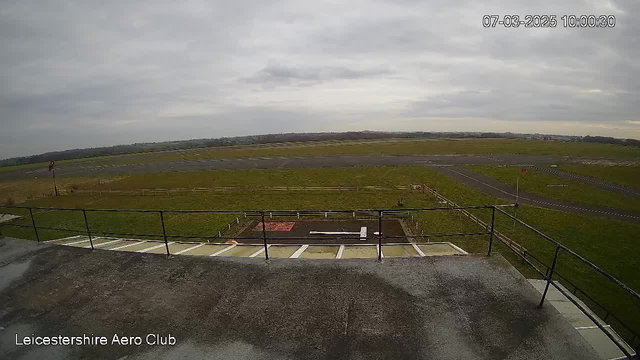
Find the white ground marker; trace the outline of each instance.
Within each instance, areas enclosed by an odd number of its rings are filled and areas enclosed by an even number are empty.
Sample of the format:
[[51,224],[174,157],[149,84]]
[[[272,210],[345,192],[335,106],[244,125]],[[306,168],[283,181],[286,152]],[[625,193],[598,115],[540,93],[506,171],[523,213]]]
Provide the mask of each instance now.
[[462,253],[462,254],[466,255],[469,253],[459,247],[451,243],[447,243],[455,249]]
[[[95,242],[96,240],[101,239],[103,238],[101,237],[93,237],[92,240],[93,241]],[[90,244],[86,246],[83,246],[83,248],[91,248],[91,244]],[[99,244],[94,244],[94,247],[97,247],[98,245]]]
[[205,243],[201,243],[203,244],[196,245],[192,247],[190,247],[186,249],[179,251],[173,254],[175,255],[179,255],[183,253],[185,253],[192,250],[196,249],[205,245]]
[[[263,246],[262,248],[249,256],[251,258],[255,257],[259,255],[265,251],[265,249]],[[267,244],[267,249],[271,247],[271,244],[269,244],[268,246]]]
[[413,247],[420,256],[420,257],[424,257],[426,256],[422,250],[414,243],[412,243],[412,245]]
[[361,227],[360,232],[360,240],[362,241],[366,241],[367,235],[367,227]]
[[343,254],[345,247],[344,245],[340,245],[339,250],[337,254],[336,259],[342,259]]
[[299,257],[309,246],[310,245],[303,245],[290,256],[290,258],[294,259]]
[[125,245],[111,249],[109,250],[118,250],[129,247],[145,243],[147,241],[139,241],[141,242],[137,242],[130,244]]
[[[94,247],[100,247],[104,246],[118,242],[122,241],[124,240],[118,239],[99,244],[94,245]],[[96,239],[98,239],[97,237]]]
[[223,249],[208,256],[214,257],[212,256],[218,256],[218,255],[223,253],[237,246],[237,244],[232,244],[234,245],[230,245],[230,246]]
[[60,241],[64,240],[68,240],[76,238],[79,238],[83,236],[84,235],[75,235],[77,236],[73,236],[64,238],[56,239],[45,241],[43,241],[47,243],[49,242]]
[[[136,251],[139,253],[143,253],[159,248],[163,247],[166,245],[163,243],[161,244],[156,246],[152,246],[152,247]],[[170,242],[166,244],[169,245],[173,244],[173,242]]]
[[63,244],[60,245],[70,246],[74,246],[73,245],[85,242],[89,242],[89,239],[85,239],[87,240],[83,240],[69,243]]

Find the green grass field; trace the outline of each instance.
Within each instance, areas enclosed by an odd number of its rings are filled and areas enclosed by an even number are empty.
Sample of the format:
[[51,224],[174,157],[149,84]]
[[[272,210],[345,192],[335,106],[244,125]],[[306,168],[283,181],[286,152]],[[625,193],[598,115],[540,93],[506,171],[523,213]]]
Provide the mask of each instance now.
[[119,164],[149,162],[247,157],[270,156],[290,156],[386,154],[396,155],[419,154],[543,154],[585,156],[600,156],[630,158],[640,158],[640,148],[626,147],[615,145],[515,139],[445,139],[441,140],[411,140],[379,141],[368,143],[360,141],[352,142],[338,142],[331,144],[299,144],[288,146],[280,146],[256,148],[248,148],[242,147],[234,149],[214,148],[178,153],[163,153],[143,158],[115,159],[107,164]]
[[562,165],[559,169],[580,174],[594,177],[620,184],[635,188],[640,190],[640,167],[636,166],[613,166],[591,165]]
[[[395,155],[418,154],[523,154],[562,155],[625,158],[640,159],[640,148],[608,144],[515,139],[420,139],[416,140],[398,139],[387,139],[389,140],[319,142],[246,146],[223,147],[183,150],[172,152],[141,153],[88,158],[60,161],[59,164],[90,162],[94,164],[106,165],[153,162],[244,157],[269,156],[297,156],[367,154],[390,154]],[[0,172],[23,168],[47,167],[45,163],[5,167],[0,167]]]
[[270,186],[333,186],[346,185],[355,186],[378,185],[399,185],[420,184],[428,180],[429,172],[425,172],[423,167],[413,166],[377,166],[379,167],[325,168],[278,169],[224,170],[189,172],[180,172],[128,175],[117,180],[102,184],[86,182],[81,188],[92,189],[125,189],[160,188],[235,186],[261,187]]
[[[507,167],[494,165],[482,165],[478,166],[464,166],[466,168],[494,179],[511,186],[515,189],[518,177],[520,190],[553,199],[564,201],[597,206],[629,210],[640,210],[640,199],[631,198],[617,193],[601,189],[594,186],[558,177],[545,173],[534,171],[530,171],[522,175],[520,167],[511,166]],[[567,185],[569,186],[557,187],[548,185]]]
[[[401,193],[405,200],[405,208],[444,206],[428,193],[401,191],[313,192],[281,192],[244,190],[215,193],[143,196],[99,196],[78,194],[58,197],[49,197],[28,201],[24,204],[44,207],[170,209],[227,209],[246,210],[269,209],[317,209],[396,208]],[[368,168],[225,171],[132,175],[101,185],[95,180],[89,180],[81,186],[92,187],[125,188],[146,187],[151,183],[156,187],[183,187],[235,185],[258,186],[284,185],[401,185],[424,183],[461,205],[500,204],[505,201],[490,197],[454,181],[446,176],[424,167],[373,167]],[[637,253],[640,226],[610,220],[523,206],[518,211],[518,218],[534,226],[597,264],[635,289],[640,291],[640,279],[636,276],[640,262],[637,257],[628,255]],[[558,266],[560,273],[569,278],[598,301],[640,330],[640,314],[626,296],[595,272],[564,254]],[[120,213],[91,213],[88,218],[93,231],[162,234],[158,213],[128,215]],[[166,224],[169,235],[215,235],[238,215],[186,215],[166,214]],[[482,228],[457,212],[448,211],[415,214],[426,233],[433,234],[451,232],[480,232]],[[511,220],[502,215],[496,218],[496,228],[527,248],[530,254],[550,265],[554,248],[545,240],[521,226],[516,226],[515,231]],[[84,222],[80,212],[37,211],[35,217],[38,226],[68,228],[84,231]],[[431,241],[451,241],[471,252],[486,252],[488,235],[462,238],[435,238]],[[4,226],[2,231],[4,235],[34,239],[33,230],[28,228],[15,229]],[[496,243],[496,250],[500,251],[528,276],[536,276],[531,270],[519,263],[506,247]],[[64,232],[41,230],[42,240],[72,235]],[[474,214],[488,221],[490,217],[489,210],[474,210]],[[31,225],[28,218],[17,222],[26,225]],[[25,214],[24,209],[11,212]]]

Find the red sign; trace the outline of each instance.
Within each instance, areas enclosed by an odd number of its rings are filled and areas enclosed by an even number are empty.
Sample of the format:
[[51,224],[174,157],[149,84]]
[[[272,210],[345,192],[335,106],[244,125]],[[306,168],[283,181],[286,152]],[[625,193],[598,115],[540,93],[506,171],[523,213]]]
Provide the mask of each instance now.
[[528,171],[529,170],[525,168],[521,168],[521,172],[524,174],[526,174]]

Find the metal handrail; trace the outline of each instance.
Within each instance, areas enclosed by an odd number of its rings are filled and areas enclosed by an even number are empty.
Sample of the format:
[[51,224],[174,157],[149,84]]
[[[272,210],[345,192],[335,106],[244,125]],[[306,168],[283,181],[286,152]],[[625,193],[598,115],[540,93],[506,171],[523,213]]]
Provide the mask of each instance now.
[[[547,235],[527,224],[501,209],[497,208],[498,211],[539,235],[554,245],[555,249],[551,267],[549,267],[534,257],[529,255],[548,268],[547,272],[543,274],[534,266],[547,282],[546,282],[544,291],[538,307],[542,308],[549,286],[553,285],[559,291],[591,320],[625,355],[629,359],[635,358],[627,349],[624,344],[620,343],[601,323],[580,304],[566,293],[559,285],[553,282],[553,277],[555,269],[561,250],[572,255],[598,272],[614,283],[618,285],[634,297],[640,300],[640,295],[632,289],[622,282],[585,258]],[[616,320],[634,335],[632,341],[639,337],[630,327],[622,322],[614,315]],[[588,298],[609,313],[604,307],[596,302],[583,291],[581,290]],[[638,350],[639,346],[636,350],[635,359],[639,357]],[[520,256],[516,250],[510,249]],[[572,284],[577,290],[577,286]],[[526,262],[533,266],[529,261]]]
[[615,283],[628,292],[636,298],[640,300],[640,294],[639,294],[628,286],[622,282],[593,263],[562,244],[543,233],[510,214],[499,208],[495,208],[500,212],[541,236],[561,249],[577,258],[607,278],[611,281]]
[[[496,210],[536,233],[556,246],[551,268],[525,250],[524,254],[498,236],[501,241],[512,251],[521,258],[547,280],[539,306],[543,305],[549,286],[554,285],[561,293],[565,293],[559,286],[552,281],[559,255],[561,251],[569,253],[619,286],[636,298],[640,300],[640,295],[628,286],[587,259],[545,234],[503,210],[503,208],[517,206],[517,204],[498,205],[459,206],[439,207],[391,209],[308,210],[175,210],[153,209],[93,209],[71,208],[16,206],[0,205],[0,208],[15,209],[25,209],[29,211],[32,226],[2,222],[1,226],[13,226],[25,228],[33,227],[37,241],[41,241],[38,230],[44,230],[65,231],[73,233],[87,233],[92,249],[94,248],[92,236],[96,234],[107,235],[133,236],[163,238],[168,256],[170,253],[168,238],[232,239],[263,240],[265,259],[269,261],[268,246],[269,240],[280,240],[284,239],[295,240],[318,240],[324,238],[316,237],[268,237],[266,233],[265,216],[295,216],[315,214],[344,214],[369,213],[373,221],[378,220],[378,235],[366,237],[366,240],[377,240],[378,261],[382,260],[383,239],[401,239],[458,236],[474,236],[489,235],[489,243],[487,255],[491,255],[493,244],[493,239],[496,234],[495,225],[495,218]],[[466,210],[471,209],[491,209],[490,231],[470,233],[450,233],[419,235],[393,236],[384,235],[382,231],[383,219],[385,215],[396,215],[415,211]],[[254,237],[244,238],[217,236],[193,235],[169,235],[166,230],[164,217],[164,213],[185,214],[199,213],[218,214],[242,214],[246,217],[259,217],[262,224],[262,237]],[[86,212],[113,212],[158,213],[162,226],[162,234],[149,234],[119,233],[91,231]],[[78,211],[83,213],[86,231],[75,229],[66,229],[51,227],[38,227],[32,210],[53,211]],[[624,346],[617,341],[599,322],[571,297],[566,297],[585,313],[617,346],[631,360],[631,355]],[[584,291],[580,291],[609,314],[634,335],[634,339],[639,337],[634,331],[603,307],[588,296]],[[548,271],[544,273],[527,259],[527,255],[546,267]],[[559,274],[555,274],[573,286],[577,291],[578,287]],[[489,230],[489,224],[484,228]]]

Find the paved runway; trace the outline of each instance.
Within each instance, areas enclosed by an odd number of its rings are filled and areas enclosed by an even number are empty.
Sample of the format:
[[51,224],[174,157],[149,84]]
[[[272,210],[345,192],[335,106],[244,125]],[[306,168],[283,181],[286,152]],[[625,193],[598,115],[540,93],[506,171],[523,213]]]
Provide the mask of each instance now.
[[[568,202],[547,198],[524,191],[520,190],[518,203],[543,208],[551,209],[574,213],[611,219],[638,224],[640,224],[640,212],[592,206]],[[438,167],[437,171],[477,190],[493,196],[515,202],[516,196],[516,190],[510,186],[502,183],[491,178],[460,167]]]

